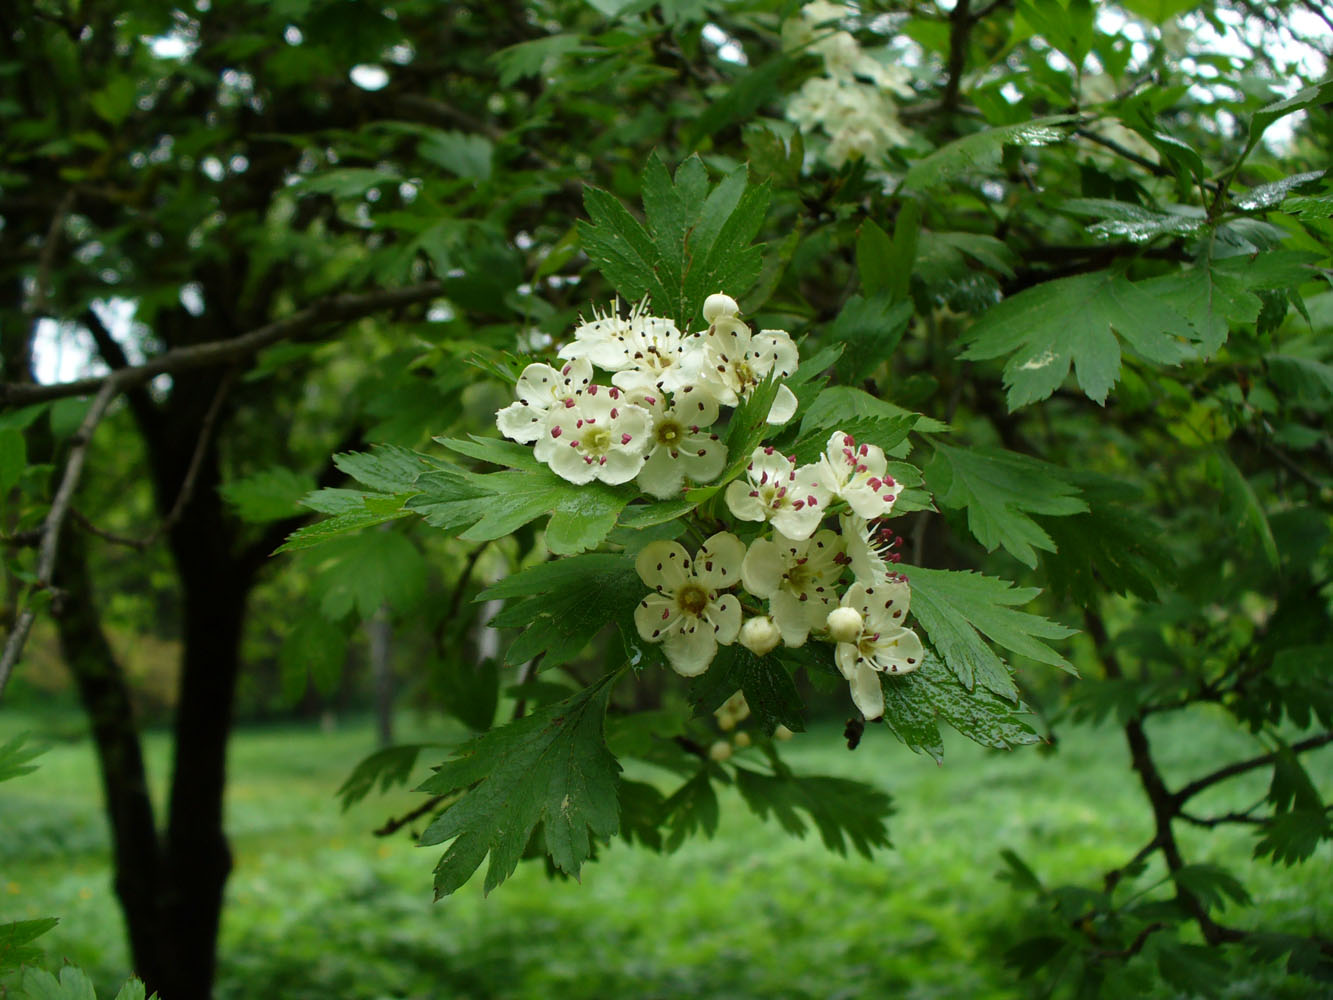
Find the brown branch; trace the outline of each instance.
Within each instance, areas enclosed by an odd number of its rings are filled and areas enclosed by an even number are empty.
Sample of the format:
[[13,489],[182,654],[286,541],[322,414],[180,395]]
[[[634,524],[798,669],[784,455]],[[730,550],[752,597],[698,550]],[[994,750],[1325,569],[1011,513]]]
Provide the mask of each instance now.
[[[118,391],[117,384],[108,380],[103,384],[71,441],[71,448],[60,484],[44,522],[35,576],[35,589],[49,589],[52,584],[52,575],[59,545],[60,533],[81,475],[88,446],[95,430]],[[36,616],[36,610],[31,600],[17,618],[0,657],[0,693],[1,697],[24,646]]]
[[386,820],[382,826],[374,830],[373,834],[378,837],[382,837],[391,835],[403,827],[436,809],[448,799],[456,796],[446,795],[436,795],[402,816]]
[[[1279,755],[1275,753],[1270,753],[1228,765],[1213,772],[1182,787],[1171,797],[1178,810],[1184,803],[1209,787],[1235,776],[1274,763]],[[1333,730],[1325,732],[1291,745],[1289,749],[1294,754],[1304,753],[1323,746],[1333,741]]]
[[75,190],[69,189],[56,207],[40,251],[32,298],[27,311],[32,315],[37,316],[45,314],[48,305],[50,277],[55,257],[66,222],[75,200]]
[[970,0],[957,0],[950,16],[951,27],[949,43],[950,48],[947,66],[947,76],[945,88],[940,103],[941,110],[947,114],[954,110],[958,102],[962,74],[965,68],[968,43],[971,29],[975,21],[969,16],[970,8]]
[[109,384],[118,392],[143,383],[159,374],[211,367],[242,361],[265,347],[284,340],[299,338],[326,323],[359,318],[382,310],[414,304],[438,296],[442,290],[441,282],[433,281],[403,288],[369,293],[339,295],[317,303],[289,316],[237,337],[171,350],[141,365],[123,368],[106,375],[50,385],[23,383],[0,384],[0,406],[19,405],[92,393]]
[[1097,957],[1103,959],[1127,959],[1133,957],[1141,951],[1152,934],[1164,929],[1168,926],[1165,922],[1159,921],[1146,925],[1126,948],[1115,950],[1105,950],[1094,952]]
[[123,545],[139,551],[144,551],[153,545],[175,526],[180,519],[193,494],[204,455],[209,447],[222,405],[237,376],[239,369],[233,368],[223,376],[202,422],[193,454],[172,508],[159,524],[145,537],[133,538],[116,534],[100,528],[77,510],[70,511],[73,519],[91,533],[113,543]]

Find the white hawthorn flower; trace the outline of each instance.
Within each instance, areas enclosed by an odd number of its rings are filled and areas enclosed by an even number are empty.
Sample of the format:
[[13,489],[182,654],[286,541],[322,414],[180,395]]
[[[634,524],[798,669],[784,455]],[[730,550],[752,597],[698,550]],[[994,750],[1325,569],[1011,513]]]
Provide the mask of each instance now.
[[769,521],[777,531],[789,539],[800,541],[810,538],[820,524],[830,499],[830,491],[820,483],[819,466],[813,465],[796,468],[791,459],[783,456],[772,447],[765,446],[754,450],[744,479],[738,479],[729,484],[725,493],[726,502],[733,515],[742,520],[753,521]]
[[647,314],[647,299],[635,306],[627,320],[613,313],[582,324],[575,331],[575,340],[560,349],[559,358],[586,358],[599,368],[614,373],[612,383],[627,389],[650,384],[671,392],[688,384],[680,366],[691,338],[681,334],[672,320]]
[[591,364],[585,359],[568,362],[559,371],[541,362],[528,365],[519,377],[515,390],[518,401],[496,412],[497,427],[504,436],[521,443],[532,443],[538,441],[546,431],[547,417],[557,409],[571,405],[591,383],[593,374]]
[[778,646],[784,640],[781,632],[772,619],[767,616],[747,618],[740,628],[738,642],[756,656],[764,656]]
[[883,716],[884,704],[878,673],[907,674],[919,668],[924,654],[923,646],[915,633],[902,625],[909,607],[910,591],[905,581],[892,581],[872,586],[855,582],[843,597],[841,607],[853,609],[861,616],[862,624],[854,640],[837,642],[835,660],[844,677],[849,681],[853,701],[867,720]]
[[779,535],[773,539],[759,539],[751,544],[742,566],[742,578],[745,589],[754,595],[768,600],[773,620],[781,634],[782,642],[791,648],[804,645],[810,631],[825,624],[831,606],[837,602],[836,582],[842,571],[840,539],[832,530],[822,529],[807,540],[793,541]]
[[712,432],[711,427],[720,414],[718,405],[711,395],[686,386],[668,400],[665,393],[655,386],[628,392],[624,398],[648,411],[652,422],[646,460],[636,479],[644,491],[661,500],[680,495],[686,477],[696,484],[704,484],[717,477],[726,466],[727,451],[718,434]]
[[576,399],[572,397],[549,411],[545,421],[545,431],[534,447],[535,458],[548,464],[556,474],[569,481],[581,484],[596,480],[613,485],[630,481],[642,470],[650,441],[651,417],[648,411],[627,401],[617,388],[591,385]]
[[734,535],[723,531],[707,539],[692,562],[684,548],[674,541],[653,541],[643,548],[634,563],[641,580],[655,591],[640,602],[635,612],[635,625],[644,641],[663,643],[665,654],[673,669],[687,677],[703,673],[712,661],[718,644],[729,645],[738,637],[741,621],[740,603],[734,595],[721,593],[738,584],[746,546]]
[[891,568],[899,562],[899,555],[892,550],[898,539],[891,530],[853,514],[840,517],[840,526],[849,564],[857,581],[869,586],[890,581],[897,572]]
[[820,459],[819,465],[823,482],[832,495],[843,499],[857,515],[868,520],[885,516],[891,511],[901,489],[887,472],[887,459],[882,449],[875,445],[857,444],[852,436],[836,430],[828,440],[825,456]]
[[[795,372],[799,362],[798,351],[787,332],[778,330],[765,330],[756,335],[735,314],[720,312],[700,341],[701,349],[691,353],[685,368],[696,385],[715,395],[721,404],[734,407],[750,396],[756,387],[770,376],[787,377]],[[798,404],[795,396],[787,386],[781,384],[766,421],[773,424],[784,423],[794,415]]]

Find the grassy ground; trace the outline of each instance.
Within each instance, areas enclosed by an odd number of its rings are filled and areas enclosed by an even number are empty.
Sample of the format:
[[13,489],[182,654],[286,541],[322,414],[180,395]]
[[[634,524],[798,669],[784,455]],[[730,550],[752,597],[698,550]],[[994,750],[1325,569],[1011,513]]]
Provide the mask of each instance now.
[[[539,867],[528,864],[488,899],[476,883],[440,904],[430,902],[430,875],[437,853],[414,848],[404,836],[377,841],[367,831],[418,801],[405,793],[371,800],[342,815],[332,793],[356,761],[371,748],[368,727],[351,725],[331,732],[292,727],[246,730],[233,743],[228,818],[236,856],[223,933],[219,997],[327,998],[488,997],[862,997],[873,993],[904,998],[1022,996],[1022,988],[996,958],[997,944],[1012,933],[1019,902],[997,878],[1001,848],[1017,850],[1047,881],[1092,881],[1101,870],[1122,862],[1149,837],[1149,818],[1116,730],[1069,730],[1056,753],[991,754],[957,738],[948,744],[944,767],[909,753],[876,727],[852,754],[832,727],[799,737],[787,747],[797,769],[872,780],[894,795],[893,849],[868,860],[830,855],[813,835],[797,841],[751,817],[737,796],[726,794],[719,837],[694,841],[666,858],[613,843],[578,883],[548,881]],[[65,958],[84,966],[105,990],[125,976],[127,964],[104,851],[106,842],[91,748],[78,740],[55,744],[37,772],[0,789],[0,920],[59,914],[62,925],[41,940],[53,962]],[[1227,915],[1237,926],[1267,924],[1301,932],[1333,926],[1333,854],[1326,850],[1297,872],[1248,862],[1253,840],[1244,830],[1199,837],[1183,831],[1194,858],[1238,866],[1256,899],[1255,908]],[[1151,731],[1177,783],[1231,754],[1255,752],[1247,739],[1204,713]],[[1228,996],[1305,996],[1302,984],[1238,971]],[[1264,790],[1257,773],[1205,806],[1245,805]],[[24,728],[49,728],[49,722],[8,714],[0,719],[0,741]],[[147,742],[154,777],[166,775],[166,740],[154,735]],[[1333,754],[1311,759],[1311,772],[1333,778]]]

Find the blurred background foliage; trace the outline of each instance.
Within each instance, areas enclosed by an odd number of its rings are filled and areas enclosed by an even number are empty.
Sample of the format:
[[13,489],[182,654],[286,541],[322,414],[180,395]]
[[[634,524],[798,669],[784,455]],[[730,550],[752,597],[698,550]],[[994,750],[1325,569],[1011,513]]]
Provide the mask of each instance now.
[[[93,969],[104,991],[136,967],[165,996],[208,995],[224,897],[219,995],[421,996],[442,982],[462,996],[637,993],[824,996],[879,986],[920,995],[1316,995],[1329,977],[1329,503],[1333,502],[1329,19],[1319,4],[1130,0],[865,4],[817,11],[771,2],[20,2],[0,13],[0,523],[4,533],[6,629],[36,601],[43,608],[16,675],[5,689],[1,737],[36,728],[49,741],[48,777],[21,777],[0,805],[4,920],[68,914],[40,941]],[[330,797],[371,734],[360,723],[322,743],[292,722],[378,716],[378,740],[449,743],[593,677],[610,638],[517,694],[474,598],[488,583],[546,555],[537,531],[479,547],[401,521],[301,553],[271,554],[314,514],[299,504],[316,487],[350,485],[333,456],[377,443],[428,450],[432,436],[490,432],[496,407],[510,401],[500,374],[564,337],[612,288],[587,263],[577,227],[585,183],[638,206],[642,165],[654,149],[672,166],[697,152],[716,177],[743,162],[772,187],[764,273],[741,305],[763,325],[849,346],[835,375],[875,397],[929,416],[913,455],[943,515],[902,521],[909,563],[976,570],[1043,589],[1030,609],[1081,630],[1064,646],[1079,679],[1014,657],[1024,696],[1049,743],[1006,759],[951,744],[947,776],[872,726],[853,755],[836,739],[843,695],[805,687],[814,727],[792,754],[893,793],[895,850],[847,861],[757,831],[728,791],[717,841],[687,843],[672,860],[611,846],[582,890],[526,873],[521,902],[472,905],[465,933],[423,905],[425,862],[394,840],[360,836],[413,803],[381,799],[338,820]],[[187,362],[127,387],[90,443],[51,588],[33,590],[35,549],[89,394],[43,398],[37,385],[114,371],[288,323],[264,348]],[[617,708],[689,713],[674,679],[647,673],[617,692]],[[641,887],[669,872],[690,906],[644,957],[659,929]],[[109,847],[131,926],[133,965],[113,925]],[[110,834],[96,821],[91,747],[98,748]],[[227,741],[243,723],[224,828]],[[690,736],[746,750],[704,716]],[[750,934],[728,937],[717,913],[744,912]],[[249,808],[253,781],[294,782]],[[913,855],[914,837],[948,844],[955,855]],[[602,934],[624,945],[610,954],[580,950]]]

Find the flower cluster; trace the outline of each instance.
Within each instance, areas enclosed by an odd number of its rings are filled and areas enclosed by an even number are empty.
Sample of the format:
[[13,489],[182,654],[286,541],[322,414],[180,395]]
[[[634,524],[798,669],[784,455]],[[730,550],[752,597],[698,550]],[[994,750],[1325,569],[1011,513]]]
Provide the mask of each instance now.
[[[739,317],[739,307],[731,297],[716,293],[705,302],[706,330],[684,335],[670,319],[649,315],[646,300],[624,317],[614,310],[581,323],[558,355],[564,363],[559,369],[540,363],[529,365],[517,380],[517,401],[496,413],[499,431],[517,442],[534,444],[534,456],[570,482],[620,484],[634,480],[647,493],[662,500],[680,495],[687,482],[704,485],[720,475],[728,460],[725,446],[712,428],[724,407],[735,407],[772,374],[782,378],[796,371],[798,352],[786,331],[766,330],[756,334]],[[796,398],[782,385],[767,420],[784,424],[796,411]],[[594,383],[594,368],[610,374],[610,385]]]
[[[883,524],[901,493],[882,449],[839,430],[832,433],[818,459],[802,466],[769,444],[755,448],[741,474],[727,485],[721,499],[734,522],[749,522],[755,527],[716,531],[692,553],[677,540],[650,541],[636,554],[635,570],[651,591],[635,609],[634,624],[643,641],[660,643],[667,661],[680,674],[693,677],[707,670],[720,647],[738,642],[759,657],[781,647],[801,647],[812,637],[834,644],[834,660],[850,686],[853,701],[866,718],[878,718],[885,711],[878,673],[906,674],[920,666],[924,647],[905,623],[910,594],[906,578],[895,572],[897,538]],[[670,319],[649,315],[646,301],[624,317],[614,311],[580,324],[559,354],[563,366],[528,365],[516,384],[517,401],[497,412],[498,429],[515,441],[534,444],[534,455],[570,482],[635,483],[659,500],[679,496],[687,483],[707,484],[727,468],[727,449],[713,428],[724,408],[736,406],[771,376],[789,376],[797,369],[798,349],[783,330],[750,331],[733,299],[718,292],[703,304],[707,330],[684,335]],[[783,385],[769,411],[769,424],[786,424],[798,408],[795,395]],[[594,382],[595,368],[610,373],[609,384]]]
[[[781,646],[800,647],[812,636],[836,644],[834,660],[849,683],[854,703],[867,719],[878,718],[885,710],[877,673],[907,674],[920,666],[924,651],[917,634],[904,626],[911,596],[906,579],[891,568],[898,560],[896,536],[877,521],[890,513],[901,489],[888,472],[884,451],[836,430],[818,461],[801,467],[768,445],[755,450],[743,476],[726,487],[727,510],[739,521],[766,522],[769,530],[746,545],[732,532],[719,532],[707,540],[692,559],[679,542],[653,541],[642,550],[635,565],[641,580],[655,591],[640,603],[635,620],[642,639],[663,643],[667,659],[680,674],[695,675],[706,669],[719,645],[738,641],[759,657]],[[757,601],[747,602],[730,592],[737,588]]]
[[803,7],[798,16],[783,23],[784,49],[808,51],[823,58],[825,74],[808,79],[787,106],[787,117],[806,134],[820,128],[830,137],[822,157],[836,169],[852,158],[862,157],[874,164],[881,162],[890,148],[906,143],[911,137],[899,123],[893,95],[911,96],[906,69],[887,63],[861,47],[854,36],[833,26],[856,14],[848,5],[817,0]]

